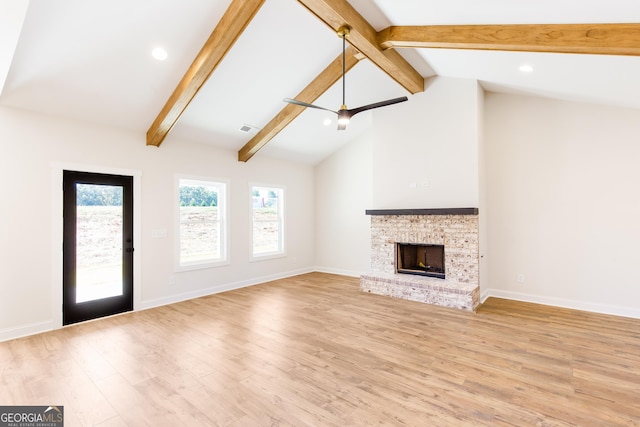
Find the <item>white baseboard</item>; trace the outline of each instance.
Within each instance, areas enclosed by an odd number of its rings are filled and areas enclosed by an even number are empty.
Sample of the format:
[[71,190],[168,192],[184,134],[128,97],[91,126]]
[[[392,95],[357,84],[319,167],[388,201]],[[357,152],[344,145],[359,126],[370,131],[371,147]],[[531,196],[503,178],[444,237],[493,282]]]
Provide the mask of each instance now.
[[581,301],[553,297],[549,297],[524,293],[495,289],[489,289],[482,292],[481,299],[483,303],[487,298],[492,297],[514,300],[518,301],[534,303],[552,306],[579,310],[597,313],[640,319],[640,309]]
[[45,321],[47,322],[36,323],[22,326],[14,328],[9,328],[0,330],[0,342],[27,336],[41,333],[49,331],[53,329],[53,321]]

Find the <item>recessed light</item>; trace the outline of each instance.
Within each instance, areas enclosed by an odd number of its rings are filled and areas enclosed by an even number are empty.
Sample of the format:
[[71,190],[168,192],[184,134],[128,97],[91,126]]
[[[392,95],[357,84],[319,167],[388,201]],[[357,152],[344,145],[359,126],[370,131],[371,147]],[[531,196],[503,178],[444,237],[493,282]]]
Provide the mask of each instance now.
[[332,121],[330,118],[326,118],[325,120],[324,118],[323,124],[324,126],[328,126],[331,125]]
[[529,73],[533,71],[533,67],[532,66],[528,64],[524,64],[519,67],[519,70],[522,72]]
[[165,60],[168,56],[168,55],[167,51],[163,48],[161,47],[157,47],[152,50],[152,56],[157,60],[161,61]]

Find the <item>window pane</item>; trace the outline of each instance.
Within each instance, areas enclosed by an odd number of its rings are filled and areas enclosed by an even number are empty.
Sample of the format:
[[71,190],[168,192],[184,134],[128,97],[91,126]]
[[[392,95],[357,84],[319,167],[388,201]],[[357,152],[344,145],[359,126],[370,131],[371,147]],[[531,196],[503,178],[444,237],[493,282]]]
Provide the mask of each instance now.
[[225,229],[224,222],[224,183],[184,179],[179,180],[179,262],[181,266],[210,263],[224,260],[226,255],[224,248],[225,237],[223,234]]
[[122,249],[123,239],[123,187],[119,186],[84,184],[76,184],[76,303],[123,295],[123,279],[122,275],[123,261]]
[[265,255],[278,254],[283,252],[283,229],[282,213],[283,199],[283,189],[275,187],[264,187],[254,186],[252,189],[252,240],[253,254],[258,256]]

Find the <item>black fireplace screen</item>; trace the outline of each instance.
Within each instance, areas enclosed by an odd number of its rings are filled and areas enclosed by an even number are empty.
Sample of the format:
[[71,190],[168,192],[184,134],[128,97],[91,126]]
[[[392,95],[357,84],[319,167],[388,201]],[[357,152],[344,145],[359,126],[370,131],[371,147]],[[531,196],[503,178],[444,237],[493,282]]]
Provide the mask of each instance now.
[[397,243],[396,248],[396,273],[402,273],[413,274],[441,278],[445,279],[444,245],[426,244],[415,244]]

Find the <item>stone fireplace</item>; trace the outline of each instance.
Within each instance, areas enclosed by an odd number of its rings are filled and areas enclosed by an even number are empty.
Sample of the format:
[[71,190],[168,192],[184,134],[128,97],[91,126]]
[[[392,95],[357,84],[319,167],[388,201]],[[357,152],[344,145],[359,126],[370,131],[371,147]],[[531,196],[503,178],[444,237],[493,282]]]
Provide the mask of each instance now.
[[416,301],[469,310],[475,310],[479,304],[479,255],[478,232],[478,210],[474,208],[367,210],[366,214],[371,216],[371,273],[361,276],[360,286],[363,291]]

